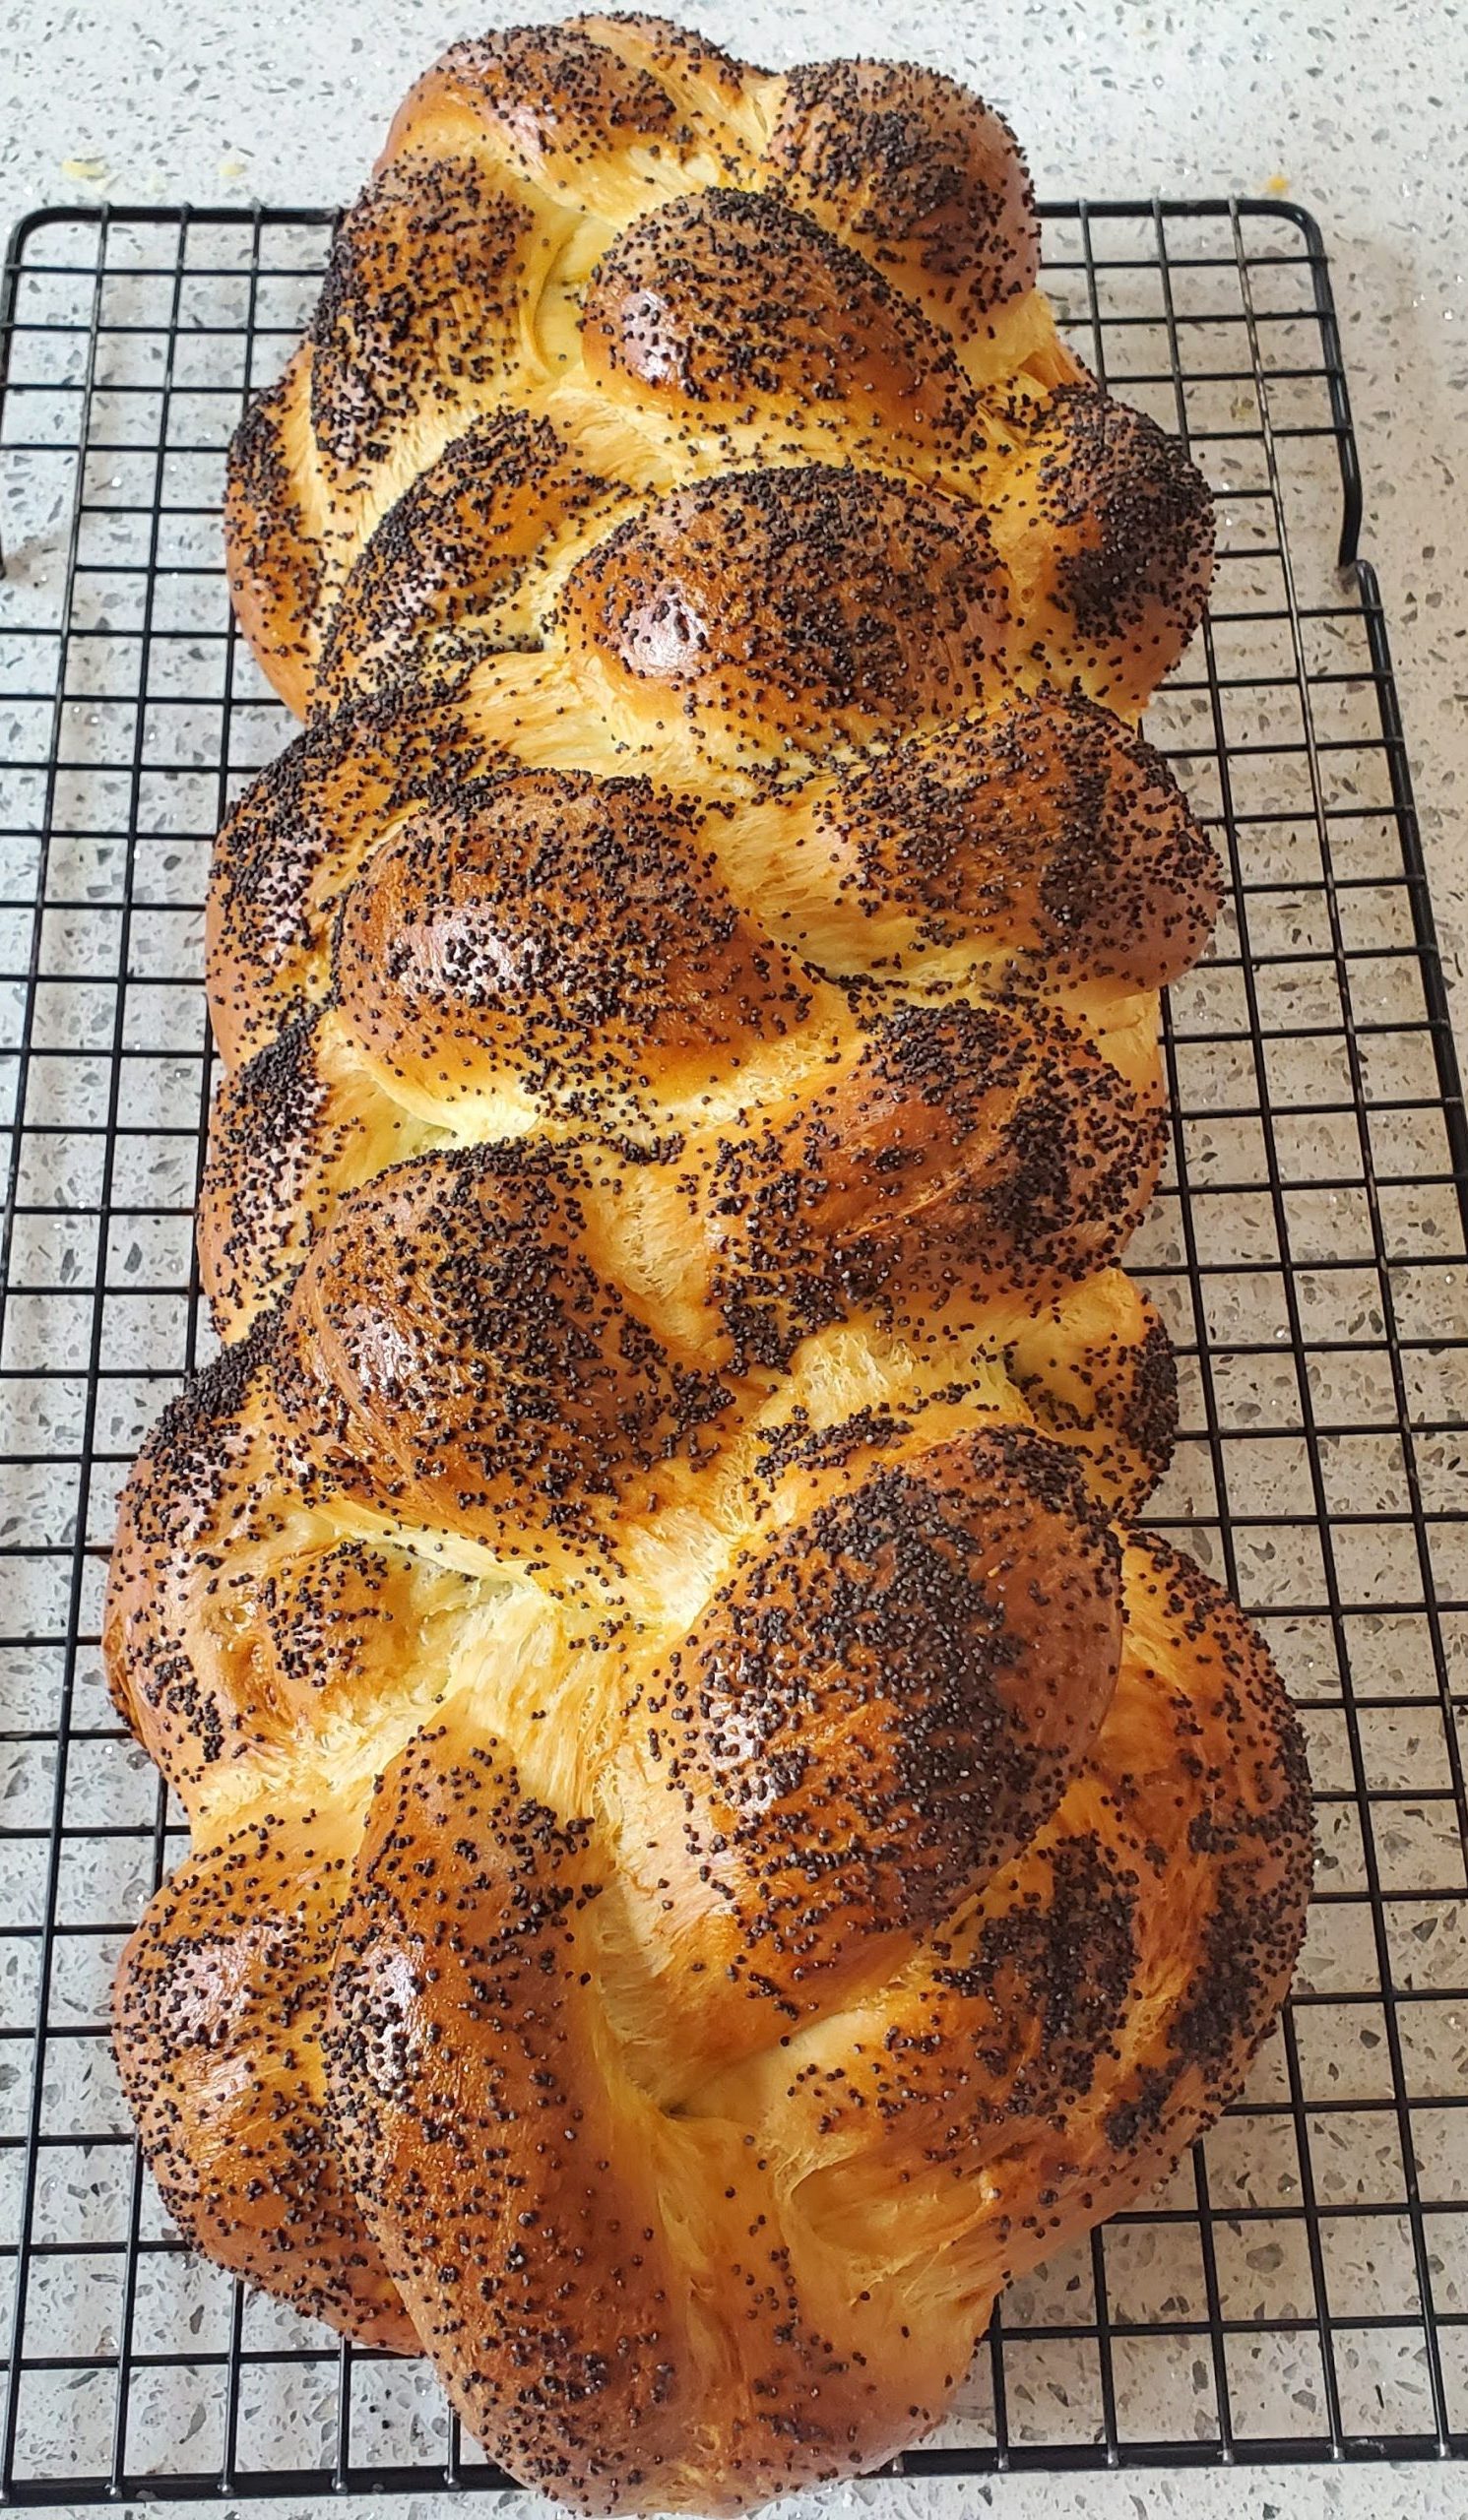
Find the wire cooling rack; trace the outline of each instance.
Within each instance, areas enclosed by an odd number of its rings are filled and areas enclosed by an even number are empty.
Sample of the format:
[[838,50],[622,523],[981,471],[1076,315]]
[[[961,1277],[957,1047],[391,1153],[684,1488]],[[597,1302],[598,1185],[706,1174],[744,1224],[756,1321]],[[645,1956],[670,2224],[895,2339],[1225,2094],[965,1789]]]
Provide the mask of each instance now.
[[[1211,962],[1172,995],[1173,1171],[1133,1254],[1178,1337],[1186,1433],[1154,1516],[1219,1573],[1267,1629],[1310,1734],[1321,1842],[1319,1887],[1297,1991],[1240,2105],[1158,2195],[1010,2293],[948,2426],[909,2472],[1455,2454],[1468,2450],[1468,1909],[1462,1722],[1468,1703],[1468,1277],[1464,1233],[1468,1149],[1375,574],[1355,556],[1361,495],[1325,257],[1313,222],[1285,204],[1065,204],[1046,213],[1047,278],[1082,351],[1120,393],[1183,433],[1220,493],[1222,554],[1210,621],[1148,722],[1213,825],[1233,889]],[[212,1080],[198,968],[209,845],[225,802],[287,730],[228,622],[217,525],[223,448],[249,388],[275,374],[312,297],[330,232],[325,213],[41,212],[13,238],[2,305],[9,373],[0,428],[8,580],[0,590],[0,1059],[9,1105],[0,1530],[0,2494],[24,2502],[494,2484],[420,2367],[353,2352],[185,2253],[140,2165],[105,2045],[106,1993],[119,1943],[184,1841],[155,1773],[117,1731],[97,1673],[97,1613],[116,1490],[148,1422],[205,1348],[191,1223]]]

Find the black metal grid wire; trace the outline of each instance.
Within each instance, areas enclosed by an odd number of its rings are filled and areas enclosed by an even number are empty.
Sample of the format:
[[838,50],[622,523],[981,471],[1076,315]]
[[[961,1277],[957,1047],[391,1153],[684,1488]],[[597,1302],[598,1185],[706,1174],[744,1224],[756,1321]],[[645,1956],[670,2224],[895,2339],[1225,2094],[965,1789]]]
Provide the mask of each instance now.
[[[1361,492],[1325,256],[1315,224],[1292,205],[1214,202],[1057,205],[1046,212],[1047,277],[1079,345],[1117,392],[1182,432],[1220,490],[1223,547],[1210,620],[1148,721],[1214,827],[1233,896],[1211,962],[1172,995],[1165,1041],[1174,1111],[1172,1175],[1133,1253],[1180,1345],[1186,1432],[1153,1516],[1221,1573],[1268,1632],[1311,1734],[1323,1861],[1300,1985],[1240,2105],[1160,2194],[1008,2296],[952,2422],[908,2472],[1455,2455],[1468,2450],[1468,1828],[1462,1737],[1468,1688],[1467,1137],[1375,572],[1356,555]],[[209,846],[223,804],[287,730],[229,624],[217,541],[223,448],[250,386],[275,373],[315,286],[330,216],[156,209],[40,212],[16,230],[4,274],[2,456],[10,567],[0,609],[0,1059],[9,1090],[0,1418],[6,1472],[0,1527],[0,2495],[25,2502],[495,2485],[417,2367],[351,2351],[186,2255],[144,2175],[105,2053],[105,1990],[120,1940],[183,1841],[178,1812],[112,1722],[96,1670],[97,1607],[116,1486],[162,1397],[206,1350],[190,1224],[211,1090],[198,940]]]

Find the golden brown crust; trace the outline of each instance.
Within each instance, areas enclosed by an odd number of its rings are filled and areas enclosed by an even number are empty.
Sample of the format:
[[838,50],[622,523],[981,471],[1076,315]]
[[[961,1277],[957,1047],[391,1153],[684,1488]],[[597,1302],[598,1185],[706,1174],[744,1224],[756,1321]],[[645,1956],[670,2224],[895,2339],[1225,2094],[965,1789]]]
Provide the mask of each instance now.
[[703,139],[723,133],[730,120],[747,109],[750,99],[762,95],[773,74],[737,59],[700,32],[665,18],[642,12],[592,13],[579,14],[564,23],[616,54],[625,64],[648,71]]
[[[555,439],[497,425],[460,443],[390,517],[354,572],[343,617],[352,633],[340,662],[363,667],[366,686],[269,768],[223,828],[212,880],[207,934],[215,1031],[227,1060],[249,1054],[325,991],[330,921],[349,879],[410,804],[454,796],[465,778],[496,763],[639,769],[728,809],[709,829],[709,849],[805,958],[834,973],[1006,989],[1148,988],[1177,976],[1201,946],[1217,906],[1217,868],[1163,766],[1113,719],[1047,685],[1022,698],[1008,681],[1015,630],[1011,575],[973,509],[881,475],[808,464],[721,476],[631,509],[607,531],[602,501],[625,495],[556,470]],[[489,518],[495,554],[449,595],[423,544],[478,511]],[[588,549],[559,535],[535,484],[537,472],[594,509]],[[883,756],[867,776],[839,766],[854,745]]]
[[237,1336],[287,1290],[314,1240],[343,1196],[430,1142],[431,1133],[383,1096],[351,1048],[318,1010],[295,1021],[241,1069],[221,1079],[212,1113],[210,1153],[201,1184],[196,1228],[201,1274],[216,1319],[226,1334]]
[[408,817],[346,895],[335,943],[335,998],[343,1020],[381,1073],[448,1110],[463,1096],[508,1086],[538,1108],[612,1134],[634,1126],[649,1104],[648,1070],[656,1053],[660,1117],[670,1102],[690,1103],[757,1049],[809,1022],[813,984],[733,901],[700,838],[693,807],[635,780],[599,781],[563,773],[529,773],[466,786],[442,809]]
[[497,154],[526,178],[576,186],[591,162],[642,143],[670,143],[675,139],[677,118],[673,100],[659,77],[616,52],[575,21],[566,24],[502,29],[455,43],[414,87],[391,126],[382,160],[384,168],[430,133],[435,140],[454,125],[491,140]]
[[[688,756],[686,785],[525,767],[472,775],[526,733],[497,683],[370,694],[312,730],[266,772],[222,834],[207,921],[211,998],[225,1058],[255,1055],[222,1093],[200,1222],[205,1280],[226,1330],[275,1300],[340,1196],[450,1132],[463,1143],[576,1128],[668,1162],[734,1102],[730,1144],[767,1210],[838,1127],[880,1147],[899,1106],[884,1087],[862,1118],[844,1097],[865,1040],[905,1043],[917,1136],[947,1146],[928,1114],[950,1095],[971,1151],[959,1207],[925,1208],[919,1228],[969,1287],[968,1252],[985,1249],[989,1292],[1022,1288],[1036,1302],[1112,1256],[1150,1195],[1160,1147],[1153,988],[1185,969],[1203,944],[1219,899],[1216,861],[1163,764],[1128,730],[1077,695],[1046,691],[964,709],[961,671],[922,620],[903,536],[938,529],[874,477],[804,469],[704,484],[659,505],[684,612],[661,688],[684,693],[678,730],[757,757],[724,805],[713,766]],[[572,571],[564,605],[587,629],[588,666],[621,636],[670,638],[661,541],[644,516]],[[894,704],[916,719],[959,703],[958,719],[883,750],[873,764],[789,780],[767,760],[785,700],[788,747],[815,735],[800,710],[819,664],[825,719],[874,725]],[[988,636],[984,589],[954,572],[955,647]],[[802,1209],[813,1241],[835,1229],[811,1175]],[[763,525],[779,544],[780,575],[745,549]],[[747,608],[715,606],[717,585],[748,590]],[[801,1260],[791,1325],[818,1272]],[[909,1193],[893,1171],[883,1193],[889,1218]],[[899,549],[872,553],[871,527],[888,528]],[[858,1266],[832,1243],[823,1266]]]
[[578,1180],[535,1151],[490,1147],[426,1156],[355,1195],[316,1246],[287,1305],[275,1371],[276,1402],[291,1438],[332,1491],[410,1524],[449,1529],[524,1554],[534,1572],[568,1550],[612,1551],[617,1521],[649,1500],[729,1398],[716,1376],[682,1363],[628,1300],[606,1267]]
[[160,1890],[120,1958],[115,1994],[115,2048],[124,2089],[168,2211],[189,2239],[233,2273],[371,2346],[415,2352],[417,2337],[341,2173],[327,2122],[321,2032],[340,1911],[350,1884],[352,1850],[345,1832],[265,1819],[183,1864]]
[[163,1413],[124,1488],[111,1560],[102,1640],[109,1687],[118,1712],[172,1785],[186,1797],[237,1737],[241,1701],[259,1696],[247,1631],[240,1636],[238,1661],[247,1667],[243,1688],[229,1651],[205,1651],[196,1632],[200,1560],[214,1570],[228,1563],[236,1548],[254,1549],[266,1536],[278,1464],[252,1406],[262,1362],[263,1331],[225,1350]]
[[[471,2427],[520,2478],[538,2477],[588,2511],[615,2510],[670,2464],[695,2414],[686,2351],[693,2311],[682,2254],[648,2217],[646,2160],[620,2120],[614,2094],[584,2068],[595,2048],[597,2004],[589,1972],[568,1970],[577,1924],[603,1887],[588,1859],[587,1830],[524,1794],[514,1768],[491,1748],[438,1732],[415,1740],[385,1779],[369,1821],[340,1946],[330,2037],[344,2163],[374,2223],[383,2230],[414,2316]],[[452,1884],[423,1900],[417,1851],[430,1843],[454,1849]],[[419,2129],[427,2112],[439,2139],[424,2149]]]
[[752,404],[792,410],[804,402],[851,453],[894,435],[929,448],[934,461],[980,451],[979,406],[948,342],[870,266],[776,195],[714,188],[659,205],[633,220],[597,264],[584,302],[580,337],[588,379],[604,390],[687,410],[699,427],[719,418],[735,423]]
[[[217,2255],[351,2331],[398,2342],[383,2268],[470,2424],[515,2473],[587,2509],[728,2508],[868,2463],[935,2421],[1004,2276],[1147,2184],[1228,2098],[1270,2018],[1298,1942],[1309,1855],[1297,1735],[1259,1643],[1199,1573],[1152,1539],[1118,1546],[1095,1498],[1110,1457],[1162,1408],[1144,1314],[1056,1307],[1050,1337],[1022,1310],[966,1396],[939,1339],[927,1382],[873,1339],[863,1374],[891,1403],[811,1420],[819,1374],[698,1373],[615,1287],[646,1233],[579,1158],[483,1151],[410,1165],[352,1203],[310,1260],[293,1298],[174,1406],[128,1488],[106,1645],[121,1701],[216,1846],[161,1899],[124,1972],[119,2014],[128,2081],[175,2211]],[[355,1859],[326,2038],[341,2192],[322,2167],[316,1990],[365,1795],[389,1771]],[[303,2173],[264,2206],[255,2166],[280,2144]],[[756,2314],[731,2329],[719,2305],[748,2274]],[[223,2101],[198,2056],[230,2061]]]
[[309,394],[310,344],[300,346],[278,382],[257,396],[231,441],[223,514],[226,571],[232,604],[243,635],[289,710],[303,718],[313,693],[322,633],[323,558],[319,536],[307,523],[291,449]]
[[[565,1177],[618,1208],[649,1247],[666,1250],[661,1282],[700,1333],[768,1367],[785,1363],[800,1342],[859,1305],[895,1329],[1004,1297],[1041,1307],[1119,1252],[1154,1190],[1165,1137],[1156,1102],[1058,1016],[967,1005],[885,1009],[867,1023],[808,1017],[817,992],[736,927],[715,941],[743,976],[745,1019],[733,989],[720,1026],[688,1023],[685,971],[652,960],[668,1075],[686,1086],[680,1101],[640,1100],[648,1076],[615,1055],[618,1025],[634,1030],[640,994],[608,960],[599,1073],[585,996],[575,1003],[575,971],[558,973],[518,1035],[499,982],[470,1006],[469,1075],[490,1099],[473,1112],[486,1158],[509,1131],[528,1163],[569,1129],[587,1145],[560,1158]],[[326,1018],[294,1025],[223,1089],[200,1206],[200,1253],[206,1284],[223,1325],[236,1332],[288,1291],[294,1271],[335,1217],[368,1216],[367,1187],[379,1177],[394,1215],[403,1190],[384,1168],[429,1158],[434,1128],[382,1091],[346,1026],[351,1001]],[[720,1072],[743,1063],[759,994],[768,998],[768,1044],[790,1029],[788,1077],[722,1122],[691,1126]],[[389,989],[379,1025],[363,1025],[368,1052],[391,1064],[405,1015]],[[442,1119],[459,1110],[447,1041],[424,1053]]]
[[1124,1515],[1138,1514],[1172,1461],[1179,1421],[1177,1366],[1171,1341],[1151,1301],[1116,1270],[1104,1272],[1057,1304],[1034,1311],[1003,1349],[1004,1368],[1041,1429],[1086,1455],[1089,1476],[1100,1494]]
[[766,1104],[758,1129],[717,1130],[692,1141],[676,1163],[669,1194],[653,1169],[640,1174],[644,1195],[702,1228],[710,1297],[740,1354],[772,1367],[785,1364],[801,1341],[856,1308],[868,1309],[895,1332],[1003,1296],[1032,1309],[1111,1259],[1130,1235],[1153,1191],[1162,1151],[1160,1118],[1091,1047],[1060,1023],[1018,1021],[994,1009],[907,1007],[879,1018],[829,1075]]
[[1077,693],[1010,697],[991,713],[960,722],[938,741],[912,741],[875,768],[845,775],[813,804],[811,840],[832,904],[822,923],[823,960],[833,961],[837,920],[851,938],[837,968],[899,978],[934,955],[959,974],[966,947],[976,961],[1009,953],[1008,987],[1025,993],[1099,979],[1151,991],[1182,976],[1204,951],[1222,899],[1219,862],[1163,760],[1129,729]]
[[343,220],[311,330],[310,413],[314,442],[331,493],[347,500],[367,493],[379,468],[392,463],[397,444],[430,426],[435,408],[455,409],[478,395],[501,392],[516,374],[523,354],[518,317],[522,299],[535,290],[559,242],[558,223],[538,217],[538,206],[471,155],[449,156],[423,151],[398,158],[374,181]]
[[[595,1456],[593,1494],[552,1487],[524,1506],[564,1544],[554,1591],[579,1559],[608,1571],[606,1495],[619,1486],[629,1535],[633,1486],[654,1517],[699,1494],[707,1511],[763,1526],[805,1476],[887,1454],[915,1429],[957,1423],[1031,1422],[1081,1459],[1099,1497],[1143,1502],[1158,1473],[1174,1408],[1170,1357],[1150,1311],[1119,1272],[1104,1273],[1038,1317],[1002,1306],[967,1346],[909,1323],[914,1353],[856,1345],[868,1400],[853,1410],[838,1342],[833,1378],[818,1352],[790,1379],[723,1371],[694,1376],[662,1345],[664,1391],[680,1397],[691,1480],[665,1450],[659,1469],[620,1418],[627,1382],[661,1344],[604,1282],[637,1248],[643,1222],[618,1213],[628,1180],[489,1150],[405,1169],[346,1212],[287,1309],[265,1314],[189,1385],[160,1419],[125,1489],[108,1593],[103,1649],[119,1712],[192,1810],[247,1795],[287,1760],[331,1759],[345,1729],[385,1721],[403,1652],[464,1606],[466,1582],[444,1541],[491,1529],[482,1493],[442,1482],[435,1545],[415,1557],[419,1525],[401,1500],[469,1424],[479,1469],[511,1484],[529,1462]],[[451,1366],[438,1367],[449,1401],[415,1452],[411,1421],[395,1426],[417,1348],[475,1340],[473,1391],[455,1391]],[[403,1196],[429,1211],[435,1253],[453,1254],[479,1228],[497,1264],[485,1279],[438,1267],[416,1286],[412,1246],[391,1246]]]
[[577,467],[551,425],[510,410],[479,420],[405,491],[360,553],[345,582],[324,644],[314,690],[318,710],[392,684],[414,663],[451,679],[480,654],[542,645],[547,625],[538,563],[593,510],[614,510],[626,491]]
[[283,1323],[272,1313],[222,1354],[170,1404],[151,1435],[124,1492],[110,1572],[103,1640],[107,1675],[118,1711],[191,1811],[250,1797],[263,1774],[275,1787],[290,1768],[321,1753],[330,1796],[332,1747],[347,1727],[375,1724],[401,1675],[404,1631],[427,1641],[463,1607],[464,1578],[406,1552],[395,1534],[366,1536],[313,1519],[312,1499],[287,1428],[285,1443],[274,1397]]
[[419,702],[371,692],[299,736],[264,770],[224,822],[215,843],[205,921],[206,984],[216,1044],[232,1067],[267,1045],[288,1025],[320,1003],[329,983],[332,922],[345,885],[404,810],[441,788],[488,768],[495,752],[463,717],[428,691]]
[[[986,2295],[1147,2189],[1234,2095],[1288,1984],[1303,1929],[1312,1858],[1308,1781],[1298,1726],[1261,1641],[1217,1586],[1156,1535],[1130,1535],[1121,1574],[1128,1622],[1118,1686],[1086,1770],[1024,1857],[868,2011],[817,2030],[756,2065],[771,2137],[799,2154],[828,2140],[832,2159],[801,2191],[818,2229],[851,2246],[929,2248],[950,2236],[960,2279]],[[936,2174],[927,2210],[893,2174],[917,2150]],[[702,2103],[713,2113],[734,2103],[739,2075],[713,2082]],[[951,2075],[955,2053],[969,2063],[960,2100]]]
[[1001,677],[1011,616],[1005,576],[979,514],[935,495],[921,499],[878,474],[814,466],[733,474],[689,486],[615,529],[573,570],[561,610],[571,658],[594,657],[613,697],[645,719],[678,709],[694,742],[723,758],[761,758],[780,742],[814,753],[978,703]]
[[[292,708],[340,694],[360,630],[335,627],[344,589],[376,525],[454,441],[490,418],[556,426],[571,472],[668,489],[747,461],[783,465],[803,454],[940,483],[981,522],[1040,502],[1054,561],[1026,643],[1098,695],[1142,699],[1185,640],[1210,564],[1205,494],[1176,448],[1163,466],[1151,427],[1119,410],[1103,458],[1088,413],[1075,414],[1054,390],[1102,398],[1060,344],[1037,286],[1037,228],[1024,163],[1002,119],[948,79],[911,66],[841,60],[770,78],[659,20],[587,18],[560,27],[504,29],[451,47],[404,103],[375,176],[342,223],[307,346],[287,380],[290,426],[268,395],[242,429],[231,464],[231,568],[246,635]],[[460,517],[428,609],[455,609],[451,573],[477,585],[484,567]],[[1098,551],[1065,482],[1104,488],[1108,511],[1143,533],[1111,532]],[[1126,631],[1098,636],[1098,612]],[[409,586],[421,564],[400,553]]]
[[[1072,1455],[1012,1425],[890,1453],[856,1486],[835,1494],[821,1470],[806,1473],[813,1508],[790,1520],[717,1591],[685,1639],[638,1684],[621,1713],[628,1732],[615,1769],[623,1902],[644,1907],[659,1994],[660,2090],[670,2104],[739,2056],[779,2043],[800,2020],[831,2011],[897,1974],[929,1931],[1030,1842],[1084,1763],[1115,1690],[1121,1639],[1120,1551]],[[678,1885],[670,1908],[659,1885]]]
[[[1129,1637],[1115,1704],[1054,1816],[890,1984],[822,2008],[748,2058],[735,2049],[667,2114],[628,2064],[626,2008],[665,1953],[635,1930],[635,1860],[644,1804],[613,1787],[571,1819],[536,1800],[503,1749],[434,1726],[411,1744],[378,1795],[340,1949],[327,2048],[344,2159],[464,2418],[511,2471],[584,2510],[742,2509],[772,2493],[861,2468],[934,2421],[965,2366],[971,2336],[999,2282],[1157,2178],[1237,2088],[1294,1964],[1308,1884],[1308,1782],[1286,1700],[1257,1641],[1198,1571],[1149,1540],[1126,1556]],[[700,1852],[672,1835],[656,1845],[663,1907],[680,1909]],[[697,1903],[679,1922],[684,1967],[698,1968]],[[756,1910],[746,1967],[767,1958],[768,1919]],[[718,2316],[730,2292],[748,2302],[747,2319]]]
[[[806,962],[836,976],[893,986],[1066,997],[1068,992],[1151,990],[1181,975],[1203,948],[1220,900],[1218,862],[1162,761],[1117,721],[1073,695],[1047,691],[1025,698],[1000,693],[993,705],[910,736],[869,769],[839,770],[722,810],[709,766],[685,766],[712,806],[698,839],[713,902],[726,887]],[[526,742],[526,726],[492,685],[479,694],[474,676],[457,690],[426,684],[368,694],[288,746],[236,807],[218,840],[206,920],[207,972],[216,1040],[232,1067],[329,992],[331,927],[351,879],[407,816],[426,836],[430,817],[446,863],[459,859],[477,774]],[[753,610],[749,640],[768,665],[782,637],[795,642],[815,608],[799,599],[765,618]],[[559,884],[543,896],[563,919],[587,914]],[[654,816],[688,818],[688,798],[664,792]],[[890,599],[893,641],[916,634]],[[742,728],[750,749],[763,743],[764,719]],[[542,792],[533,775],[520,772],[528,798]]]

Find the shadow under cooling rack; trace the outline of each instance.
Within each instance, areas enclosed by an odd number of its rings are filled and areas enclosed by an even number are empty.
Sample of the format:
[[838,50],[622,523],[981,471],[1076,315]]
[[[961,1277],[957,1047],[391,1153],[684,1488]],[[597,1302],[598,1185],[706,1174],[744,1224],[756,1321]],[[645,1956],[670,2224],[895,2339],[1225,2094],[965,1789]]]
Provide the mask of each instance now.
[[[1468,2449],[1468,1983],[1463,1730],[1468,1697],[1468,1281],[1464,1123],[1375,576],[1355,558],[1361,497],[1325,260],[1314,224],[1284,204],[1062,204],[1046,213],[1047,282],[1080,349],[1119,394],[1184,434],[1219,494],[1221,557],[1209,622],[1148,720],[1213,827],[1232,886],[1212,960],[1172,994],[1165,1044],[1174,1104],[1172,1173],[1131,1255],[1179,1344],[1185,1435],[1153,1516],[1224,1578],[1268,1633],[1308,1731],[1319,1807],[1320,1881],[1297,1990],[1240,2104],[1156,2197],[1013,2289],[980,2351],[954,2417],[908,2472],[1448,2454]],[[42,212],[17,231],[6,272],[0,700],[0,1058],[9,1122],[0,1389],[0,2493],[20,2502],[494,2484],[421,2367],[355,2353],[183,2252],[140,2165],[105,2045],[107,1987],[119,1943],[185,1839],[155,1773],[117,1731],[97,1670],[98,1604],[117,1484],[160,1402],[205,1351],[191,1221],[211,1085],[199,955],[208,850],[223,807],[287,729],[229,623],[218,542],[223,448],[249,389],[275,375],[313,296],[330,230],[326,213]]]

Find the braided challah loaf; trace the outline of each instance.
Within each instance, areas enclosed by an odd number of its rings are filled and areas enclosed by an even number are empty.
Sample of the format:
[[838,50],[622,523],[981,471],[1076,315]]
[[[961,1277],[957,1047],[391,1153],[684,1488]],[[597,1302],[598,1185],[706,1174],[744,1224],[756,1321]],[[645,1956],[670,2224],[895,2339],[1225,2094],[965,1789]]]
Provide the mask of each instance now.
[[311,721],[221,834],[208,922],[211,1007],[226,1069],[200,1214],[201,1262],[226,1347],[164,1415],[124,1494],[104,1633],[114,1694],[188,1811],[194,1845],[122,1955],[115,2021],[123,2080],[170,2212],[220,2262],[370,2344],[430,2354],[467,2424],[511,2472],[587,2510],[730,2510],[880,2461],[939,2419],[1003,2282],[1150,2184],[1237,2089],[1294,1965],[1309,1872],[1306,1778],[1294,1720],[1260,1643],[1216,1586],[1134,1520],[1170,1456],[1176,1413],[1169,1343],[1116,1261],[1151,1191],[1162,1148],[1156,992],[1201,952],[1218,903],[1218,868],[1164,765],[1103,705],[1141,699],[1188,633],[1207,578],[1207,498],[1176,449],[1078,375],[1037,291],[1030,197],[1003,124],[930,74],[847,63],[768,80],[657,21],[591,19],[457,46],[408,100],[377,180],[347,220],[311,339],[240,432],[229,498],[235,598],[271,672]]

